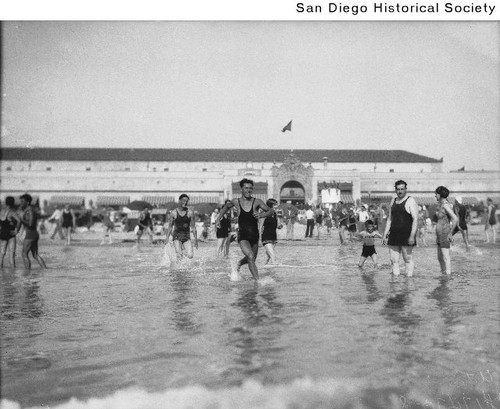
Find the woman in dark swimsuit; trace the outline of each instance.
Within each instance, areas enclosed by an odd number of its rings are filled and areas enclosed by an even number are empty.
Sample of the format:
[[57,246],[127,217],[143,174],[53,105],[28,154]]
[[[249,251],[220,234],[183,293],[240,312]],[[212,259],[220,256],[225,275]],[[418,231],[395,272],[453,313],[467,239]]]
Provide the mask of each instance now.
[[189,201],[189,196],[185,194],[181,194],[179,198],[179,207],[171,212],[171,219],[170,224],[166,233],[167,242],[171,233],[178,260],[185,255],[189,258],[192,259],[194,255],[193,246],[191,240],[191,231],[193,234],[195,247],[198,248],[197,234],[194,219],[190,210],[187,206]]
[[14,209],[15,199],[9,195],[5,200],[6,208],[0,211],[0,267],[3,267],[4,258],[8,248],[9,251],[9,259],[11,267],[15,267],[16,236],[22,226],[21,221]]

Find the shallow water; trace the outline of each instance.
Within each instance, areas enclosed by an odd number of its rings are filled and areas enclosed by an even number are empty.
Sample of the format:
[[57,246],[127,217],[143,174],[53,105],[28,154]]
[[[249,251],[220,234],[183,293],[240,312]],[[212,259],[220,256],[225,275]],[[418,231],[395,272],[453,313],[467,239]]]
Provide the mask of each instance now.
[[[245,266],[241,270],[242,281],[231,281],[231,261],[214,258],[215,243],[202,244],[193,261],[172,272],[165,267],[162,247],[126,243],[109,246],[79,245],[68,247],[41,244],[41,252],[51,269],[26,274],[20,269],[3,269],[1,281],[2,409],[11,407],[154,408],[163,407],[248,408],[301,408],[500,407],[499,364],[500,303],[498,290],[500,251],[494,246],[475,247],[470,254],[457,245],[452,253],[452,277],[440,275],[434,246],[415,249],[416,270],[413,278],[391,276],[387,248],[377,247],[382,265],[377,271],[369,259],[361,272],[356,266],[361,249],[359,244],[340,247],[328,240],[304,242],[280,242],[277,247],[279,260],[287,266],[264,268],[263,250],[257,260],[262,281],[256,286]],[[233,261],[241,255],[236,245],[230,250]]]

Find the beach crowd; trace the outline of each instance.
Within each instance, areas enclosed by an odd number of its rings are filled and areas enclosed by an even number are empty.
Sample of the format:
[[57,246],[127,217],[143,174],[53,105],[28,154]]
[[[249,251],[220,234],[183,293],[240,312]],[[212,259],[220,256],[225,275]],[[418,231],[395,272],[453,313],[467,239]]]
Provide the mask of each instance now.
[[[400,275],[400,257],[404,262],[405,274],[412,277],[414,268],[413,247],[427,245],[426,232],[433,229],[437,251],[437,257],[442,274],[451,274],[450,247],[456,232],[462,237],[466,251],[470,250],[468,227],[472,220],[471,207],[463,204],[459,196],[452,203],[449,199],[450,191],[442,185],[435,189],[435,204],[431,206],[418,205],[414,197],[407,192],[407,184],[402,179],[395,182],[395,195],[389,203],[342,203],[301,205],[289,202],[281,203],[272,198],[264,201],[253,196],[253,180],[245,179],[240,181],[241,196],[225,202],[222,206],[215,206],[210,214],[194,211],[189,204],[189,195],[181,194],[177,205],[171,210],[153,214],[150,206],[145,205],[132,227],[126,215],[113,208],[105,208],[97,215],[102,227],[102,245],[113,243],[113,234],[117,227],[132,229],[136,243],[140,244],[145,234],[153,244],[155,236],[164,235],[165,248],[173,247],[174,262],[184,258],[192,259],[200,241],[216,240],[215,252],[218,257],[228,257],[230,244],[236,240],[244,256],[237,263],[238,273],[243,265],[247,265],[253,278],[258,281],[259,275],[255,261],[260,247],[266,251],[266,264],[277,265],[276,248],[279,230],[283,229],[281,236],[284,241],[327,238],[338,233],[340,246],[359,241],[363,245],[358,265],[361,269],[368,258],[378,267],[377,252],[375,246],[377,240],[389,248],[392,275]],[[57,236],[69,246],[79,218],[69,204],[57,206],[49,216],[43,216],[30,195],[26,193],[19,198],[17,206],[15,197],[7,196],[0,210],[0,255],[2,269],[7,255],[9,265],[14,267],[16,262],[16,250],[19,240],[25,269],[31,269],[30,255],[43,269],[47,266],[39,253],[38,246],[41,234],[47,234],[53,240]],[[496,204],[489,198],[478,214],[482,217],[485,241],[495,243],[499,222]],[[86,227],[90,229],[94,219],[87,213]],[[305,229],[296,229],[297,225],[305,225]]]

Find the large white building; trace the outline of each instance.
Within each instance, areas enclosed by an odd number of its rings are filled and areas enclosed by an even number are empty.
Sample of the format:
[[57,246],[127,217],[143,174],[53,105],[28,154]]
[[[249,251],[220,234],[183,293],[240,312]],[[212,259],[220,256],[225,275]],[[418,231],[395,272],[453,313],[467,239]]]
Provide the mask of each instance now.
[[408,183],[409,192],[421,202],[433,202],[433,192],[438,185],[448,186],[453,195],[459,195],[471,203],[490,197],[500,197],[500,172],[468,171],[442,172],[443,160],[431,158],[400,150],[294,150],[161,149],[4,148],[1,151],[0,200],[9,195],[18,196],[26,192],[34,196],[42,207],[53,204],[68,202],[89,208],[110,205],[125,205],[134,200],[146,200],[159,206],[169,202],[175,202],[181,193],[190,194],[192,204],[203,202],[219,203],[240,193],[238,182],[245,177],[255,180],[255,196],[265,199],[271,196],[282,202],[290,200],[301,203],[318,203],[325,199],[325,192],[337,193],[345,202],[386,200],[393,195],[395,180],[402,179]]

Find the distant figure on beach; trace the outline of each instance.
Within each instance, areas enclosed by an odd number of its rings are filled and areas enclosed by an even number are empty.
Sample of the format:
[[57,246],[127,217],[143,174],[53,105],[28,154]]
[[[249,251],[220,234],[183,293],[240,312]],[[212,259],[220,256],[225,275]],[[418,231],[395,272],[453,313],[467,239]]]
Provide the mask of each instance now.
[[319,204],[315,208],[314,213],[315,224],[317,231],[317,239],[319,239],[320,235],[320,228],[322,227],[323,223],[323,210]]
[[278,208],[278,203],[275,199],[271,198],[266,201],[266,205],[271,209],[272,209],[272,213],[264,219],[262,235],[262,243],[266,252],[267,258],[265,264],[270,264],[272,265],[277,264],[275,251],[275,247],[277,242],[277,229],[281,228],[276,211],[277,206]]
[[342,201],[339,201],[337,205],[336,217],[337,217],[339,232],[340,245],[346,244],[345,243],[345,232],[348,231],[349,221],[349,215],[348,211],[346,207]]
[[245,257],[238,261],[237,266],[238,272],[243,264],[247,264],[254,279],[258,280],[259,276],[257,267],[255,261],[258,253],[259,235],[258,219],[267,217],[272,214],[273,210],[266,205],[263,201],[252,196],[254,185],[252,180],[244,178],[240,181],[241,197],[234,199],[223,206],[216,220],[216,224],[219,225],[221,217],[232,207],[236,208],[238,216],[238,242]]
[[142,236],[144,233],[148,234],[149,242],[152,243],[153,241],[153,228],[152,219],[148,208],[146,206],[140,213],[138,224],[136,228],[137,244],[139,244]]
[[375,225],[372,220],[368,220],[364,223],[365,227],[365,230],[355,234],[355,237],[362,240],[363,244],[362,253],[358,263],[358,267],[362,268],[367,258],[371,257],[373,261],[375,266],[378,267],[378,263],[377,254],[375,247],[375,238],[383,239],[382,235],[377,231],[375,229]]
[[466,207],[462,202],[462,198],[456,195],[455,202],[453,208],[455,214],[458,218],[458,223],[452,233],[454,235],[460,231],[466,247],[466,251],[470,251],[470,248],[468,234],[468,227],[467,223],[470,216],[468,211]]
[[449,191],[445,186],[439,186],[435,191],[436,200],[438,201],[438,207],[435,214],[436,222],[436,240],[438,256],[438,260],[441,268],[441,272],[448,275],[451,274],[451,268],[450,245],[452,241],[453,231],[459,222],[458,218],[454,212],[451,203],[448,201]]
[[306,206],[305,217],[306,215],[306,225],[305,238],[312,238],[313,234],[313,231],[315,223],[315,214],[311,207],[312,206]]
[[71,235],[72,229],[75,229],[76,225],[76,218],[73,209],[70,209],[69,204],[65,204],[63,211],[62,209],[61,220],[62,220],[61,225],[63,231],[64,231],[66,238],[66,245],[70,246],[71,240]]
[[486,242],[489,243],[490,239],[489,233],[492,232],[492,242],[495,243],[496,241],[496,232],[497,224],[496,211],[496,207],[493,203],[492,199],[488,197],[487,202],[487,215],[485,225]]
[[3,268],[4,260],[7,250],[9,251],[9,259],[11,267],[15,267],[15,256],[17,240],[16,236],[19,232],[20,228],[22,227],[21,220],[14,209],[15,201],[14,197],[8,196],[5,200],[5,208],[0,210],[0,267]]
[[188,194],[181,194],[179,197],[179,204],[177,208],[171,211],[169,225],[166,234],[167,246],[171,245],[168,242],[171,234],[178,261],[184,256],[190,259],[192,259],[194,255],[193,244],[191,238],[191,233],[193,234],[194,242],[194,247],[198,248],[197,229],[196,231],[195,219],[192,210],[188,208],[189,198]]
[[61,240],[65,239],[63,232],[62,225],[62,212],[61,207],[62,206],[58,205],[52,214],[47,220],[53,223],[54,225],[52,229],[52,231],[50,235],[50,239],[54,239],[56,234],[59,234],[59,236]]
[[400,275],[399,262],[401,254],[405,263],[405,271],[408,277],[413,276],[414,264],[412,256],[413,247],[416,243],[416,236],[418,221],[418,206],[414,198],[407,195],[407,183],[402,180],[398,180],[395,184],[396,197],[392,199],[385,229],[383,243],[388,245],[392,267],[392,273],[396,276]]
[[283,220],[286,226],[286,236],[285,240],[294,240],[294,226],[297,221],[298,213],[297,208],[292,205],[290,200],[288,201],[286,206],[284,206],[283,213]]
[[42,268],[47,268],[43,258],[39,255],[38,250],[39,234],[37,230],[38,212],[31,204],[32,202],[32,198],[30,194],[25,194],[20,197],[20,207],[22,212],[20,218],[25,230],[25,238],[23,244],[22,256],[25,267],[27,270],[31,270],[31,262],[29,258],[30,251],[32,255]]
[[217,237],[216,232],[217,234],[217,230],[216,226],[215,221],[216,220],[220,210],[219,208],[215,208],[211,214],[210,217],[210,234],[212,237],[212,238],[216,239]]
[[103,233],[103,238],[100,244],[104,246],[106,239],[107,236],[110,244],[112,244],[112,238],[111,234],[114,230],[114,222],[111,216],[111,209],[105,209],[102,222],[104,230]]
[[358,211],[357,210],[358,230],[361,232],[366,226],[365,227],[365,223],[369,218],[370,220],[370,214],[367,209],[365,205],[361,205]]
[[[220,220],[219,227],[214,223],[213,226],[216,230],[217,246],[217,256],[222,256],[225,258],[229,258],[229,250],[231,234],[231,216],[230,212],[223,215]],[[225,204],[232,203],[229,199],[225,201]]]
[[421,206],[419,206],[417,225],[417,234],[416,245],[419,246],[419,238],[420,240],[420,244],[424,246],[426,246],[426,225],[427,213],[425,209]]

